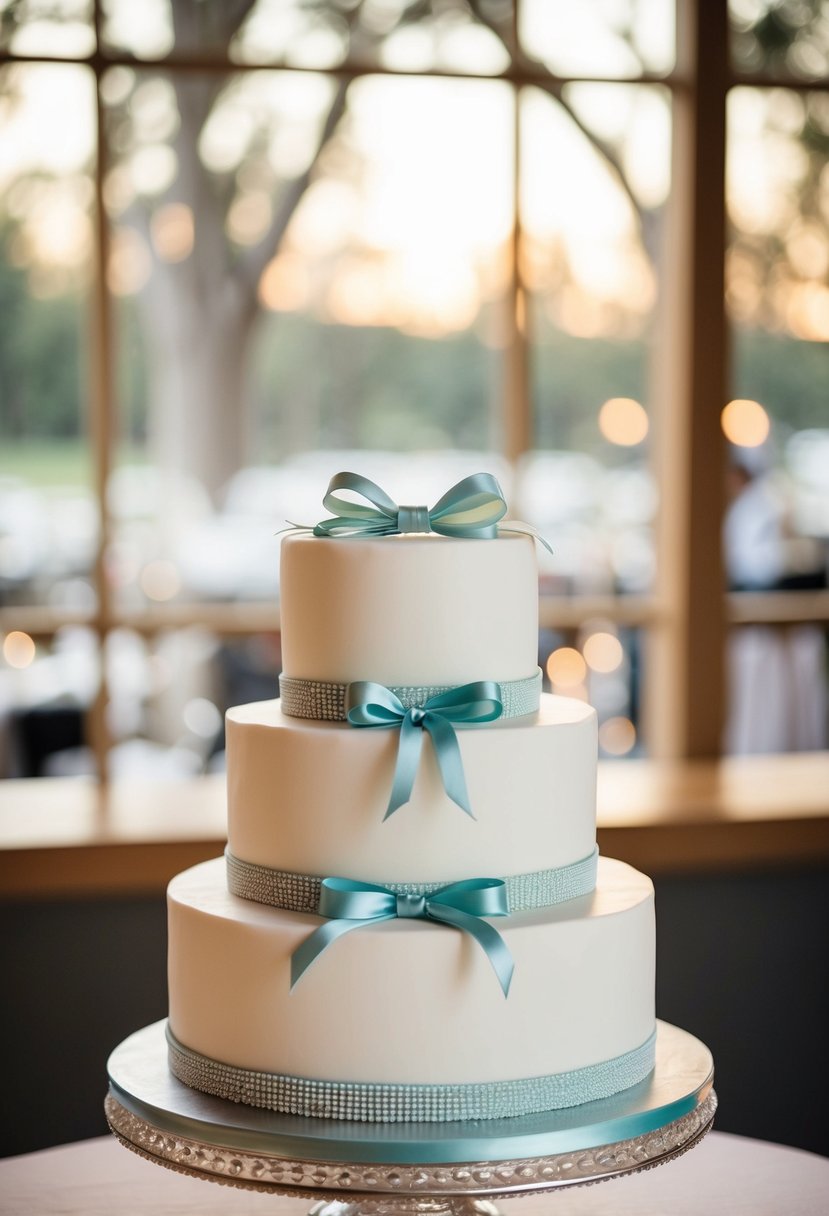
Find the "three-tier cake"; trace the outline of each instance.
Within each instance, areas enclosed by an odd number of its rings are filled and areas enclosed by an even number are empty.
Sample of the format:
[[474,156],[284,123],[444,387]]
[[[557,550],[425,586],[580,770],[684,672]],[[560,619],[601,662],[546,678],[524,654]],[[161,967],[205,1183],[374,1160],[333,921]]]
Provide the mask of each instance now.
[[282,699],[236,707],[227,714],[228,854],[178,875],[169,886],[169,1062],[175,1075],[197,1090],[277,1111],[323,1117],[379,1121],[495,1118],[570,1106],[621,1091],[643,1079],[654,1065],[654,893],[650,880],[623,863],[596,856],[596,714],[582,701],[542,693],[537,661],[538,595],[534,539],[519,532],[466,536],[427,534],[428,520],[409,516],[404,535],[288,535],[281,548]]

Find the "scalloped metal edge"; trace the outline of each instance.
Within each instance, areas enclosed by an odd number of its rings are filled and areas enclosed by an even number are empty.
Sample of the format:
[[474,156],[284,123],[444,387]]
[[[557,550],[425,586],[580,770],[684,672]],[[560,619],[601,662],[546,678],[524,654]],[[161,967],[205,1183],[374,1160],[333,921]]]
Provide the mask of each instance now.
[[178,1172],[243,1189],[262,1190],[278,1194],[315,1196],[321,1192],[350,1201],[392,1196],[411,1197],[473,1196],[498,1198],[534,1191],[550,1191],[568,1185],[583,1185],[656,1166],[677,1157],[698,1143],[711,1127],[718,1102],[713,1088],[695,1109],[662,1127],[640,1136],[603,1146],[540,1157],[493,1162],[482,1161],[447,1165],[402,1165],[306,1161],[219,1147],[163,1131],[130,1112],[110,1092],[104,1106],[110,1128],[121,1143],[144,1158]]

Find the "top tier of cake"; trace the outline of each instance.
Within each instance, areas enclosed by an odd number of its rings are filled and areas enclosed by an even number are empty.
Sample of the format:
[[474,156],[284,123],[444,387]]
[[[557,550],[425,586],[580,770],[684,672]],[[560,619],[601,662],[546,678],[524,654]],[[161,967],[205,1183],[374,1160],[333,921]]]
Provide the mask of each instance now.
[[412,535],[362,539],[328,538],[289,534],[282,543],[281,570],[282,667],[286,677],[341,683],[368,679],[388,686],[458,685],[477,680],[513,681],[531,677],[537,668],[538,588],[534,542],[525,535],[505,535],[493,540],[447,538],[436,535]]

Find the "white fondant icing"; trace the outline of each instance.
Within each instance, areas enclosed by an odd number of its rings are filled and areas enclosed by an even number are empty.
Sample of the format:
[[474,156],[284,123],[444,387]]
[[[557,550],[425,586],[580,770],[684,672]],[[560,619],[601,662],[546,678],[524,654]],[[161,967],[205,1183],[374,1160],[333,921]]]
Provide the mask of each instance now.
[[276,700],[232,708],[227,715],[228,822],[230,852],[238,858],[261,865],[323,877],[331,875],[381,882],[444,882],[468,877],[503,876],[562,866],[588,856],[595,844],[596,720],[594,709],[575,699],[544,695],[539,714],[457,731],[475,821],[447,799],[429,738],[425,738],[412,800],[383,823],[399,739],[398,731],[301,720],[283,715]]
[[612,1058],[641,1045],[654,1029],[654,957],[653,890],[649,879],[618,861],[601,860],[598,887],[593,894],[550,909],[492,921],[511,949],[516,967],[509,998],[504,998],[484,953],[466,934],[428,922],[401,920],[359,929],[336,941],[308,971],[292,993],[289,988],[290,953],[320,922],[318,917],[282,911],[235,898],[226,891],[223,860],[217,859],[177,875],[168,890],[170,1022],[174,1035],[187,1047],[223,1062],[252,1069],[333,1080],[437,1084],[511,1079],[569,1070]]
[[460,684],[480,679],[517,680],[533,675],[537,665],[538,591],[534,540],[524,535],[507,535],[492,540],[447,538],[435,535],[412,535],[365,539],[328,538],[289,534],[282,543],[280,593],[283,668],[286,676],[340,683],[369,679],[387,685]]

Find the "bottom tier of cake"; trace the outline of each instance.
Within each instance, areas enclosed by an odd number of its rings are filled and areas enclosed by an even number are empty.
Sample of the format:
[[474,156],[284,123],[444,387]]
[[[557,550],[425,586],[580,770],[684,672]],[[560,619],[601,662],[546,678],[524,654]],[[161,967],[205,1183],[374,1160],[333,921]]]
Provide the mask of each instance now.
[[401,919],[359,928],[329,946],[291,991],[290,955],[322,921],[316,916],[279,910],[229,895],[223,858],[179,874],[169,887],[170,1060],[174,1073],[194,1088],[238,1101],[295,1114],[382,1121],[500,1117],[565,1106],[608,1096],[641,1080],[651,1070],[655,1024],[653,887],[649,879],[619,861],[600,859],[597,889],[590,895],[545,909],[492,920],[513,955],[516,970],[506,999],[483,950],[467,933],[423,920]]

